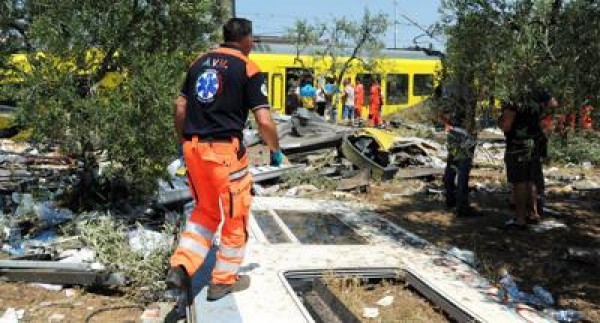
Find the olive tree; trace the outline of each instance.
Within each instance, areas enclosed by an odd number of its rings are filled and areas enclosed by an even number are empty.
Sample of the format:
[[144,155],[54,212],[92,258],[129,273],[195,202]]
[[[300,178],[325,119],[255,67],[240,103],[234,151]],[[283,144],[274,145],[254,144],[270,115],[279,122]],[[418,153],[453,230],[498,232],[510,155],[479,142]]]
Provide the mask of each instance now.
[[337,18],[327,22],[318,21],[311,24],[306,20],[299,20],[287,31],[288,37],[295,46],[297,57],[310,51],[316,58],[314,64],[323,63],[328,67],[328,73],[336,79],[337,85],[341,83],[348,69],[357,61],[366,66],[374,63],[368,58],[376,58],[377,54],[384,46],[381,38],[387,29],[388,23],[387,15],[380,13],[375,14],[366,9],[358,22],[345,17]]
[[[175,155],[176,146],[172,123],[172,100],[176,95],[187,66],[196,54],[217,38],[215,22],[224,15],[224,8],[214,1],[184,0],[132,0],[118,1],[98,0],[28,1],[21,1],[29,19],[26,33],[33,48],[28,57],[33,70],[22,73],[23,81],[13,93],[20,107],[18,119],[24,126],[33,129],[33,139],[40,143],[50,143],[58,145],[64,153],[83,161],[82,179],[76,191],[82,194],[80,206],[132,196],[142,196],[154,190],[156,179],[163,175],[165,167]],[[105,166],[100,177],[98,173],[99,165]],[[107,82],[107,77],[114,77],[112,81]],[[115,190],[117,185],[125,191]]]

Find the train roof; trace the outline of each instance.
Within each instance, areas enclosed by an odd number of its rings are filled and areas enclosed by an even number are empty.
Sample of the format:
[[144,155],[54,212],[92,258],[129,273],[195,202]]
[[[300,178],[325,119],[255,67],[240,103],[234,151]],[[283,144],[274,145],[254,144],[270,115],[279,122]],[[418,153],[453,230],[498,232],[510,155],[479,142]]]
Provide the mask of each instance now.
[[[421,60],[440,60],[440,56],[433,54],[428,54],[424,51],[420,50],[400,49],[384,49],[379,51],[377,56],[388,58],[397,58]],[[297,54],[297,50],[295,46],[291,44],[261,42],[254,42],[253,53],[260,54],[280,54],[295,55]],[[324,50],[325,46],[314,46],[303,50],[301,54],[306,55],[312,55],[316,53],[320,50]],[[348,48],[344,52],[345,55],[350,56],[352,49]]]

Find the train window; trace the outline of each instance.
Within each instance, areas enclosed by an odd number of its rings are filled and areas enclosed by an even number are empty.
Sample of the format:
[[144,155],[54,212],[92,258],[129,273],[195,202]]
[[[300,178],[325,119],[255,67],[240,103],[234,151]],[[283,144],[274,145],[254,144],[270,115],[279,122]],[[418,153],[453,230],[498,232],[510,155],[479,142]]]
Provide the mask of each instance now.
[[414,74],[414,85],[413,96],[430,96],[433,92],[433,79],[434,79],[432,74]]
[[370,103],[370,89],[374,79],[377,79],[381,84],[381,75],[377,74],[357,74],[356,76],[356,80],[360,80],[363,85],[364,93],[364,105],[369,105]]
[[386,101],[388,105],[399,105],[408,103],[409,85],[409,78],[408,74],[388,74],[386,78],[387,86]]

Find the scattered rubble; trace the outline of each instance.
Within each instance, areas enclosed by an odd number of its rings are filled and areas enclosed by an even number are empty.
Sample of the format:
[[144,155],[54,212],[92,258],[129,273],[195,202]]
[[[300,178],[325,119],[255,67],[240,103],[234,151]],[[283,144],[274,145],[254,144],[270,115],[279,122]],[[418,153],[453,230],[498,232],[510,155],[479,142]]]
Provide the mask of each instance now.
[[557,220],[553,219],[546,219],[537,224],[532,226],[532,230],[537,233],[543,233],[552,230],[561,229],[565,230],[569,230],[568,226],[565,224]]
[[380,306],[385,307],[392,305],[394,300],[394,297],[390,295],[389,295],[382,298],[378,301],[375,303]]
[[5,323],[19,323],[19,319],[20,320],[24,317],[25,311],[26,310],[22,309],[8,308],[0,318],[0,322]]
[[402,138],[384,130],[369,128],[358,130],[354,135],[345,137],[341,148],[343,155],[356,166],[362,169],[370,169],[371,175],[374,179],[389,180],[393,178],[400,168],[405,168],[411,166],[417,166],[442,169],[445,165],[438,156],[442,150],[440,145],[432,141],[419,138]]
[[369,319],[374,319],[378,317],[379,315],[379,309],[377,308],[365,307],[363,311],[363,317]]
[[565,258],[572,261],[594,265],[600,267],[600,248],[583,248],[571,247],[566,250]]
[[289,197],[296,196],[302,196],[310,193],[314,193],[320,191],[318,190],[320,189],[313,185],[309,184],[304,184],[306,185],[301,185],[293,187],[288,190],[285,195]]
[[[55,190],[75,181],[72,175],[78,164],[53,152],[43,153],[28,146],[0,140],[0,192],[9,192],[0,197],[0,243],[2,250],[14,258],[0,261],[0,277],[12,281],[34,282],[42,288],[62,289],[66,285],[95,286],[123,286],[138,278],[133,276],[149,272],[148,277],[138,280],[136,284],[161,289],[166,257],[175,242],[173,232],[162,227],[165,223],[177,230],[193,206],[183,158],[175,159],[167,168],[170,178],[159,181],[159,188],[149,208],[152,212],[136,217],[127,214],[124,221],[97,224],[106,220],[101,215],[77,214],[60,206],[49,196],[41,197],[25,193],[31,185],[42,182]],[[438,178],[443,174],[447,152],[444,146],[434,140],[399,135],[385,130],[366,128],[358,130],[328,123],[314,113],[300,110],[295,116],[276,118],[282,149],[293,163],[277,167],[268,166],[268,149],[261,145],[260,135],[253,129],[244,130],[244,143],[249,149],[255,194],[262,196],[286,195],[291,196],[330,194],[336,198],[353,201],[362,193],[368,192],[381,180],[393,180],[402,191],[383,192],[383,201],[390,201],[422,193],[441,195],[444,191],[426,181]],[[503,167],[504,144],[502,135],[493,130],[480,135],[474,159],[479,167]],[[576,191],[595,191],[600,189],[596,179],[555,168],[545,171],[551,185],[554,181],[562,187],[551,186],[548,191],[570,194]],[[501,299],[547,307],[553,305],[552,295],[539,286],[535,286],[531,294],[521,292],[507,272],[500,282]],[[564,255],[566,259],[600,266],[600,252],[596,249],[569,248]],[[472,266],[476,263],[475,252],[452,247],[445,254]],[[509,192],[506,184],[482,181],[475,183],[476,190],[492,194]],[[550,218],[533,227],[533,231],[539,233],[570,228],[564,223]],[[364,307],[363,318],[379,317],[379,308]],[[393,305],[394,297],[388,294],[375,304],[384,307]],[[433,128],[415,124],[401,123],[403,127],[434,132]],[[6,311],[0,320],[18,318],[18,311],[14,308]],[[156,319],[157,308],[148,308],[141,319]],[[564,311],[547,312],[557,320],[560,315],[574,317],[578,314]],[[546,215],[559,216],[558,212],[545,208]],[[70,298],[77,292],[66,288],[65,295]],[[113,255],[124,250],[132,255]],[[580,165],[585,169],[592,167],[591,163]],[[78,229],[61,230],[68,225]],[[119,259],[110,265],[108,259]],[[106,218],[119,218],[115,213]],[[92,225],[101,226],[90,231]]]

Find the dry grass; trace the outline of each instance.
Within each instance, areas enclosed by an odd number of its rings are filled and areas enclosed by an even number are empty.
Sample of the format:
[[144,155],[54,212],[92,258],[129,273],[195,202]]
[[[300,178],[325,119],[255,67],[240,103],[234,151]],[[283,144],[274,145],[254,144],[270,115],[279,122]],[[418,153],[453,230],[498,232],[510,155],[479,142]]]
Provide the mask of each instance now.
[[[164,278],[169,265],[168,259],[173,250],[169,247],[158,248],[146,256],[141,252],[131,249],[127,237],[128,227],[109,216],[105,216],[84,222],[80,225],[82,241],[96,252],[98,261],[105,265],[110,271],[123,273],[128,280],[129,294],[139,301],[154,301],[164,289]],[[171,235],[173,228],[165,227],[164,234]]]
[[[440,310],[436,308],[425,299],[414,292],[404,283],[400,280],[384,280],[377,284],[370,284],[359,278],[347,278],[341,279],[331,274],[325,274],[323,279],[331,291],[338,297],[355,316],[359,318],[364,322],[425,322],[429,323],[446,322],[450,322]],[[362,317],[364,307],[375,307],[379,309],[379,316],[375,319],[366,319]],[[390,295],[394,297],[393,304],[387,307],[379,306],[375,303],[384,297]]]
[[316,172],[295,171],[291,171],[286,173],[281,177],[281,181],[285,184],[286,187],[293,187],[301,185],[313,185],[319,189],[332,190],[337,186],[337,182],[320,174]]

